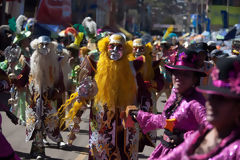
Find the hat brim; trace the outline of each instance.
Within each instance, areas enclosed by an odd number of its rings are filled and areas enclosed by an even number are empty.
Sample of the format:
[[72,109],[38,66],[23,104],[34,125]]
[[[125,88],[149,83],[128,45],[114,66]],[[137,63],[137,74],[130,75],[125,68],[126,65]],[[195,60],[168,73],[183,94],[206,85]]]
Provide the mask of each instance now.
[[79,47],[75,44],[74,45],[73,43],[69,45],[65,48],[70,49],[79,50],[81,48]]
[[17,43],[25,39],[30,37],[31,36],[31,32],[29,31],[24,31],[19,34],[23,34],[22,35],[21,37],[15,37],[13,41],[13,44]]
[[206,86],[202,86],[196,87],[196,89],[197,91],[202,93],[209,94],[219,95],[232,98],[239,98],[240,96],[240,95],[238,95],[232,92],[231,91],[229,88],[217,87],[216,87],[212,85],[204,85]]
[[208,75],[206,73],[199,69],[197,69],[185,66],[171,65],[165,65],[165,68],[171,71],[172,70],[179,70],[188,71],[197,72],[201,77],[205,77]]
[[205,52],[203,53],[207,53],[207,51],[202,49],[196,49],[195,51],[198,53]]

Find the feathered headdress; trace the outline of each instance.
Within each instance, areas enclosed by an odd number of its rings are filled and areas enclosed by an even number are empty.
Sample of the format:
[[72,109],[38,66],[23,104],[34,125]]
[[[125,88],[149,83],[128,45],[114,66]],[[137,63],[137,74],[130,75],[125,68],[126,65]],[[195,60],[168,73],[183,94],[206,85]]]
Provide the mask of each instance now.
[[26,21],[27,21],[27,17],[23,15],[21,15],[17,18],[16,23],[16,33],[18,34],[23,30],[23,26]]
[[87,39],[92,38],[94,38],[97,33],[97,25],[95,21],[94,20],[93,21],[91,17],[87,17],[83,20],[82,25],[85,29],[87,33]]

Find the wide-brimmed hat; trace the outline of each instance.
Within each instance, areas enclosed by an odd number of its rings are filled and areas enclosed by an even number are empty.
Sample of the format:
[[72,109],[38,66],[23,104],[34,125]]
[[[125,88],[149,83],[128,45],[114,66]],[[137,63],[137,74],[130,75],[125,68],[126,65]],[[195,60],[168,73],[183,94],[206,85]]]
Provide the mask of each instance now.
[[22,40],[26,39],[26,38],[30,37],[31,33],[30,31],[23,31],[18,34],[16,36],[13,41],[13,44],[15,44],[21,41]]
[[201,70],[198,66],[199,56],[196,51],[188,49],[182,49],[180,50],[179,50],[175,59],[174,65],[165,65],[166,69],[170,70],[183,70],[196,72],[202,77],[206,76],[206,73]]
[[236,98],[240,98],[240,58],[238,57],[227,57],[225,58],[221,58],[217,61],[216,65],[213,69],[211,75],[212,80],[210,84],[203,86],[201,86],[197,87],[197,90],[203,93],[220,95],[230,97]]
[[121,34],[114,34],[110,36],[109,39],[109,44],[124,44],[126,40],[125,39],[123,35]]
[[207,53],[208,51],[208,47],[207,43],[202,42],[198,42],[198,43],[191,44],[189,47],[190,50],[193,50],[197,52],[198,53],[202,52]]
[[79,50],[81,48],[79,46],[73,43],[72,43],[66,47],[68,50],[73,50],[71,49],[75,50]]
[[221,50],[216,49],[212,51],[209,56],[211,58],[218,58],[227,57],[228,55],[229,54],[225,53]]
[[143,40],[140,38],[133,40],[133,47],[140,47],[144,46]]

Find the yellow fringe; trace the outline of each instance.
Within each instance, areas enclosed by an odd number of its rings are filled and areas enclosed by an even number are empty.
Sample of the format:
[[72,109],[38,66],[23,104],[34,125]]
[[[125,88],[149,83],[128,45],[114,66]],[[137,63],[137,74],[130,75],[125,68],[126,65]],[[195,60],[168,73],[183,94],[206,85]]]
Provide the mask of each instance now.
[[144,54],[145,58],[145,62],[143,68],[143,77],[144,81],[148,81],[153,80],[154,76],[154,71],[152,67],[152,58],[151,53],[153,48],[150,42],[146,44],[145,48],[145,52]]
[[61,128],[68,119],[69,121],[66,125],[64,129],[65,130],[70,124],[73,120],[73,119],[77,113],[82,107],[82,106],[86,105],[86,102],[84,100],[80,102],[77,101],[74,102],[73,106],[65,117],[64,118],[64,114],[63,114],[68,106],[72,104],[74,100],[76,100],[77,96],[78,96],[78,92],[71,94],[70,98],[67,100],[66,100],[65,104],[61,105],[61,106],[58,110],[58,111],[56,115],[60,115],[60,120],[61,118],[60,125]]

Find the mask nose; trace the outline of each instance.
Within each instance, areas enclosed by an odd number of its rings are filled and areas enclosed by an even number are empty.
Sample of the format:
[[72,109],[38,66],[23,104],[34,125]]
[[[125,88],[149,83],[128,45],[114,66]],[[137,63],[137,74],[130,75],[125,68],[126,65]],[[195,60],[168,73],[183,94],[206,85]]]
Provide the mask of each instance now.
[[43,49],[46,49],[47,47],[47,45],[45,43],[43,46]]
[[138,54],[140,51],[139,47],[136,51]]
[[117,46],[114,46],[113,51],[117,51]]

